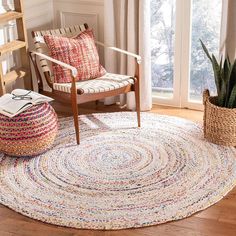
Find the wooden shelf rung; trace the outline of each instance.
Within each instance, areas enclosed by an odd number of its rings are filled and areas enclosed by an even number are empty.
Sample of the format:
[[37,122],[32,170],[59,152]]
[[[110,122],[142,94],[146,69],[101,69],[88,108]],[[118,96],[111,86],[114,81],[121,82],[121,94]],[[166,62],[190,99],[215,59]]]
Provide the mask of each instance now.
[[27,75],[28,71],[26,68],[18,68],[20,69],[16,69],[11,71],[5,75],[3,77],[4,85],[10,84],[15,81],[23,78]]
[[1,56],[6,53],[9,52],[11,52],[22,48],[26,46],[26,42],[18,40],[14,40],[12,41],[7,43],[1,46],[0,47],[0,56]]
[[8,12],[0,14],[0,23],[4,23],[12,20],[18,19],[22,17],[23,17],[23,13],[14,11],[8,11]]

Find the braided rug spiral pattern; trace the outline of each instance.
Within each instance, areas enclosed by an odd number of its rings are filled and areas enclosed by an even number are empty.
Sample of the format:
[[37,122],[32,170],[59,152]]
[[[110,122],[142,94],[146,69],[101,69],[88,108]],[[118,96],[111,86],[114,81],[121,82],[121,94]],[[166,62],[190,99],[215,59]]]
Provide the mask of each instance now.
[[117,229],[148,226],[183,218],[204,209],[217,202],[231,190],[236,185],[236,152],[234,148],[228,148],[209,143],[203,137],[201,125],[183,119],[146,113],[142,113],[142,128],[137,128],[136,114],[131,112],[123,113],[99,114],[80,116],[81,128],[81,144],[76,146],[73,122],[72,118],[65,118],[60,121],[59,133],[52,150],[33,158],[11,158],[5,155],[0,155],[0,202],[16,211],[35,219],[58,225],[78,228],[95,229]]

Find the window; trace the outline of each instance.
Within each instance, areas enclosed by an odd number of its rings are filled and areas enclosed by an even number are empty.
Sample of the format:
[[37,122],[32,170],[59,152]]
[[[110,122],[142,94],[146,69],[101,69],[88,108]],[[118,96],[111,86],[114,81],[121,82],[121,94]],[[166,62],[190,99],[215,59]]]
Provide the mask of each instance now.
[[203,52],[199,39],[203,41],[212,53],[218,55],[219,46],[222,0],[181,0],[151,0],[151,37],[152,83],[154,102],[192,108],[202,108],[202,91],[208,87],[212,93],[215,92],[215,87],[212,69],[210,64]]
[[175,30],[175,0],[160,1],[152,0],[151,17],[151,43],[152,75],[152,88],[159,96],[169,98],[173,98],[173,89],[174,57],[174,52]]
[[202,93],[205,88],[207,88],[212,92],[216,92],[212,70],[210,63],[207,63],[207,60],[199,43],[199,38],[201,39],[210,51],[216,55],[218,55],[219,47],[220,31],[221,9],[221,0],[192,0],[192,23],[191,46],[191,54],[190,77],[189,99],[193,101],[202,101]]

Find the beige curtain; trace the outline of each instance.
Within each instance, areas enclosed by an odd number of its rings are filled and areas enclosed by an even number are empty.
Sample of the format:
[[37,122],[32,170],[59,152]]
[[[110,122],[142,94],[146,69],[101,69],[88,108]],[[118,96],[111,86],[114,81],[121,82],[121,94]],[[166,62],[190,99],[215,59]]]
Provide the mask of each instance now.
[[[104,42],[109,45],[114,46],[141,55],[142,61],[140,72],[141,79],[140,81],[141,103],[141,110],[150,110],[152,106],[151,87],[151,68],[150,63],[151,53],[149,40],[150,40],[150,0],[104,0]],[[134,59],[111,51],[112,50],[105,50],[105,67],[110,72],[123,74],[134,75],[135,66]],[[105,104],[111,104],[118,101],[122,104],[126,103],[129,109],[135,109],[135,101],[133,92],[129,94],[105,99]]]
[[223,7],[222,8],[222,15],[221,30],[220,49],[220,54],[224,56],[224,57],[228,55],[231,61],[235,59],[236,55],[236,0],[222,0]]

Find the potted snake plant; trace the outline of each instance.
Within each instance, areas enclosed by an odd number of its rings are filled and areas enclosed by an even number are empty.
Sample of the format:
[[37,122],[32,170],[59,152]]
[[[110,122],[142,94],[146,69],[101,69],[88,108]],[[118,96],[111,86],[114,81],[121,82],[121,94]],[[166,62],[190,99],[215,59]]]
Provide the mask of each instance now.
[[210,96],[209,90],[205,90],[203,94],[204,112],[204,134],[205,138],[211,142],[221,145],[230,146],[236,146],[236,58],[232,63],[228,57],[223,60],[222,59],[218,62],[215,56],[210,54],[207,49],[203,42],[201,41],[202,47],[206,55],[212,64],[217,92],[217,96]]

